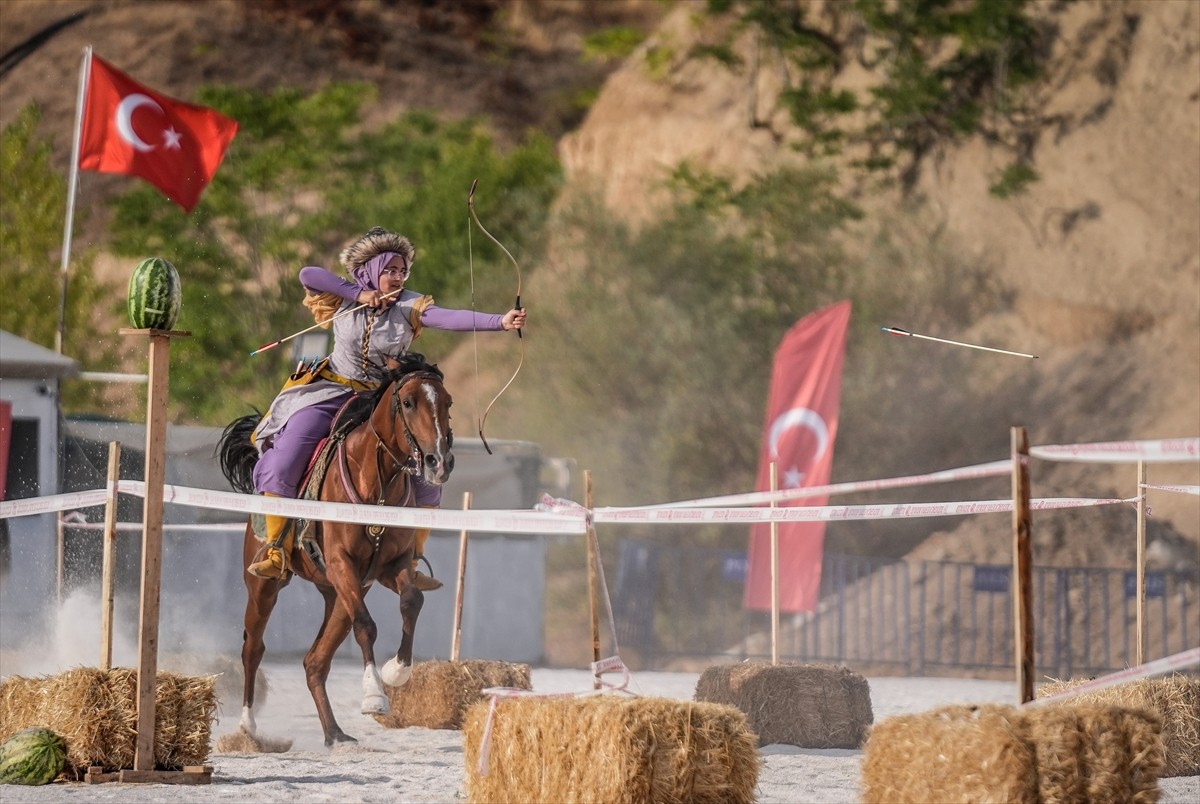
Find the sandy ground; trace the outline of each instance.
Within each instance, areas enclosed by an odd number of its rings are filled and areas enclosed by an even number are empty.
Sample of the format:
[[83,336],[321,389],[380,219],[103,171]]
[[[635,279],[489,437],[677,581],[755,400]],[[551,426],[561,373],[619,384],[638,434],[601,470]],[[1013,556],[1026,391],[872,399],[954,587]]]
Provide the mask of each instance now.
[[[319,724],[298,660],[266,664],[270,692],[257,721],[261,736],[294,739],[291,751],[277,754],[213,754],[208,762],[214,767],[212,785],[197,786],[57,783],[43,787],[0,786],[0,802],[115,802],[451,802],[464,799],[464,751],[461,731],[416,728],[389,730],[358,712],[362,677],[355,661],[337,661],[328,687],[342,728],[360,740],[356,746],[325,749]],[[769,745],[760,750],[765,762],[757,788],[759,802],[858,802],[862,751],[803,749],[787,745]],[[1012,682],[950,679],[870,678],[870,686],[876,722],[896,714],[922,711],[948,703],[1014,702],[1017,693]],[[630,689],[640,694],[691,700],[698,674],[643,672],[634,674]],[[536,692],[589,691],[590,675],[584,671],[533,669],[532,680]],[[1161,779],[1161,802],[1200,802],[1200,777]],[[236,702],[224,702],[213,730],[214,737],[236,729],[240,710]]]

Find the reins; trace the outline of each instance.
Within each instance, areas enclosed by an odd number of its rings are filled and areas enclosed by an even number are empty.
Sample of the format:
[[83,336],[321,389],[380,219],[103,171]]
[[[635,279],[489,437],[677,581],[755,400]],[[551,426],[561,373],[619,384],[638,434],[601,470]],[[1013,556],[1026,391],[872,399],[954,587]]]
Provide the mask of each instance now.
[[[375,455],[380,486],[377,505],[385,505],[388,492],[403,474],[415,476],[420,473],[425,454],[411,432],[400,406],[399,393],[401,387],[413,380],[432,379],[440,381],[440,377],[433,372],[417,371],[406,375],[392,383],[391,394],[391,405],[393,421],[398,417],[401,423],[405,440],[410,450],[410,456],[406,459],[397,454],[379,432],[374,419],[374,410],[368,420],[372,434],[376,439]],[[351,479],[345,439],[338,444],[338,456],[344,489],[351,501],[358,505],[363,503]],[[385,475],[383,457],[385,451],[396,468],[384,482]],[[410,483],[402,505],[406,505],[414,492]]]

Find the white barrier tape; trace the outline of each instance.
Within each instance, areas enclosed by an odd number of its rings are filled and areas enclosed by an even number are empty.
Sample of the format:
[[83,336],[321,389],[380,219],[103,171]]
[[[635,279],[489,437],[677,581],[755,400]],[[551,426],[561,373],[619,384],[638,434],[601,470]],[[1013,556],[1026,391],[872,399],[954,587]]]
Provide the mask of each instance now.
[[1114,463],[1135,463],[1140,461],[1150,463],[1179,462],[1191,462],[1200,461],[1200,437],[1188,438],[1094,443],[1088,444],[1039,446],[1030,448],[1030,455],[1043,460],[1059,461]]
[[1088,681],[1052,695],[1026,702],[1023,706],[1035,706],[1056,702],[1062,699],[1115,686],[1132,681],[1166,674],[1188,666],[1200,665],[1200,646],[1173,655]]
[[[765,509],[761,508],[709,508],[596,510],[595,522],[662,523],[735,522],[742,523],[804,521],[854,521],[880,519],[930,517],[1012,512],[1013,500],[992,500],[988,501],[915,503],[842,506],[809,506]],[[1058,498],[1043,498],[1030,501],[1030,508],[1036,510],[1083,507],[1135,502],[1137,498],[1120,499]]]
[[0,502],[0,519],[41,514],[106,504],[107,494],[103,489],[68,493],[41,497]]
[[1172,485],[1150,484],[1139,484],[1140,488],[1157,490],[1174,492],[1188,494],[1195,496],[1200,496],[1200,486],[1192,485]]
[[[526,510],[475,509],[466,510],[360,505],[291,499],[166,485],[164,489],[164,502],[189,506],[245,513],[273,514],[296,518],[398,527],[412,527],[442,530],[521,534],[586,534],[586,523],[582,517],[557,516]],[[120,492],[145,497],[145,481],[121,480]]]
[[[240,523],[183,524],[163,523],[162,531],[197,532],[232,532],[243,533],[246,529],[246,522]],[[84,530],[101,530],[105,529],[105,524],[100,522],[95,523],[81,522],[81,523],[68,523],[69,528]],[[140,532],[143,528],[143,523],[133,522],[122,522],[115,525],[116,531],[136,531]]]
[[[631,673],[619,656],[612,656],[607,658],[591,663],[593,678],[606,688],[613,691],[625,691],[631,679]],[[607,683],[601,678],[605,673],[618,672],[622,674],[622,681],[618,684]]]
[[854,492],[879,490],[1011,474],[1013,464],[1008,459],[919,475],[779,490],[754,492],[645,506],[617,507],[596,509],[600,511],[649,510],[668,508],[721,507],[762,504]]

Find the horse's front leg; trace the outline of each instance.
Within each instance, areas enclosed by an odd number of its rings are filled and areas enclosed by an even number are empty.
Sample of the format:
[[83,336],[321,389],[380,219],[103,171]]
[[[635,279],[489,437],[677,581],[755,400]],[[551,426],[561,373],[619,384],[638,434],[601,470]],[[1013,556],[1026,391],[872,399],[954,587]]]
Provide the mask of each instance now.
[[[278,599],[279,592],[285,584],[279,581],[259,578],[243,572],[247,595],[247,601],[245,609],[242,656],[243,676],[243,706],[239,725],[241,730],[250,735],[256,734],[256,724],[253,712],[255,701],[255,687],[258,671],[265,653],[264,635],[269,619]],[[258,541],[248,529],[245,540],[243,567],[249,564],[258,548]]]
[[[410,679],[412,672],[412,660],[416,623],[423,605],[424,595],[406,576],[402,584],[399,575],[381,577],[381,584],[397,593],[400,599],[400,610],[402,617],[402,633],[400,646],[395,656],[387,661],[382,670],[382,679],[385,684],[395,687],[403,685]],[[411,572],[411,560],[405,559],[402,572]]]
[[325,745],[329,747],[336,742],[355,742],[355,738],[344,733],[336,721],[327,692],[326,683],[334,654],[351,629],[351,620],[344,608],[337,604],[337,594],[332,588],[318,587],[324,599],[324,618],[316,639],[304,659],[306,679],[322,725]]
[[355,638],[362,652],[364,666],[362,714],[389,714],[390,702],[383,688],[381,678],[375,662],[374,645],[377,635],[377,627],[366,606],[364,598],[366,590],[362,588],[356,575],[350,569],[350,557],[342,557],[339,561],[328,560],[327,577],[336,589],[340,607],[350,620]]

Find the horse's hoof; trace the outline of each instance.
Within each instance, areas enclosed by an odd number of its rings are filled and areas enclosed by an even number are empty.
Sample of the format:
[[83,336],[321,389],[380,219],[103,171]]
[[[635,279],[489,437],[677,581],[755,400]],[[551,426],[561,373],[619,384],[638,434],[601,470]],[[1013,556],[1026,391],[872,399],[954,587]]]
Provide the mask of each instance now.
[[361,710],[362,714],[371,715],[386,715],[390,713],[390,703],[386,695],[371,695],[364,697]]
[[325,746],[328,748],[332,747],[336,744],[353,743],[358,743],[357,739],[339,730],[337,733],[327,736],[325,740]]
[[399,687],[409,681],[412,675],[412,669],[411,665],[403,665],[394,658],[387,661],[383,667],[381,673],[381,678],[384,684],[393,687]]

